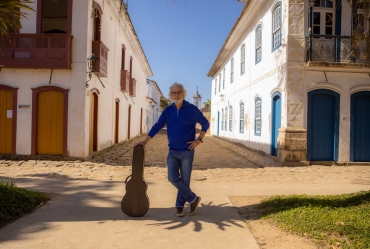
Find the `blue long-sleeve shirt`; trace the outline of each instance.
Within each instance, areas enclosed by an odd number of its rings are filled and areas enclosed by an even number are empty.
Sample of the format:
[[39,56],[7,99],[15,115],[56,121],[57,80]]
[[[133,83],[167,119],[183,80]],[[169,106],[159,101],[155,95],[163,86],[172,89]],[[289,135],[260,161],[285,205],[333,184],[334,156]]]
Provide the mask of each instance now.
[[200,110],[194,105],[184,100],[182,105],[178,110],[174,103],[164,109],[157,122],[153,126],[148,134],[148,136],[152,138],[167,124],[167,129],[168,145],[170,150],[179,151],[187,151],[190,144],[186,144],[191,141],[194,141],[196,133],[196,123],[198,123],[202,126],[201,131],[206,132],[209,127],[209,123]]

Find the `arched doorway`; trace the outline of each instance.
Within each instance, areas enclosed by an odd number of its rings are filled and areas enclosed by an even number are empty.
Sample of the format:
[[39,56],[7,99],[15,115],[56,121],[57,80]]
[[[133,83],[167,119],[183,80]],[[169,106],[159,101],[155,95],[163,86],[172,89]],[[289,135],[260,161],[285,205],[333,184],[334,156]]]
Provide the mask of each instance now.
[[334,91],[328,90],[315,90],[308,93],[308,109],[307,142],[307,158],[311,161],[336,161],[338,157],[339,122],[339,105],[340,95]]
[[272,124],[271,131],[271,155],[276,156],[278,151],[278,145],[277,141],[278,135],[278,130],[281,126],[281,96],[280,92],[275,92],[272,96],[272,119],[271,126]]
[[53,86],[43,86],[45,87],[33,88],[32,91],[32,139],[31,155],[60,155],[67,156],[67,136],[68,114],[68,90]]
[[130,139],[130,132],[131,118],[131,105],[129,105],[128,112],[128,139]]
[[350,159],[351,161],[360,162],[370,162],[370,106],[370,91],[361,91],[351,95],[351,136],[350,148],[351,146]]
[[94,91],[91,95],[91,103],[90,126],[90,144],[89,148],[90,152],[97,151],[98,149],[98,94],[95,92]]
[[0,154],[11,154],[16,155],[16,136],[17,114],[17,92],[18,88],[14,88],[4,85],[0,85],[0,138],[1,136],[0,143]]
[[114,143],[118,143],[119,141],[119,137],[118,139],[119,135],[119,100],[116,100],[115,105],[115,121],[114,138]]

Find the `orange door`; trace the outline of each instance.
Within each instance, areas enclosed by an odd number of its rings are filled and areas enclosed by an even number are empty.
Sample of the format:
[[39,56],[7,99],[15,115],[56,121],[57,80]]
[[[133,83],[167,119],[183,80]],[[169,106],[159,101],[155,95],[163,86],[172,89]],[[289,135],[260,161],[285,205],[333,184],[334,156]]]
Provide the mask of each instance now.
[[13,93],[10,91],[4,90],[0,90],[0,154],[11,154],[12,152],[12,115],[14,110],[13,109]]
[[63,132],[64,110],[64,97],[63,93],[55,91],[45,91],[38,93],[37,116],[37,145],[36,154],[59,155],[63,155]]

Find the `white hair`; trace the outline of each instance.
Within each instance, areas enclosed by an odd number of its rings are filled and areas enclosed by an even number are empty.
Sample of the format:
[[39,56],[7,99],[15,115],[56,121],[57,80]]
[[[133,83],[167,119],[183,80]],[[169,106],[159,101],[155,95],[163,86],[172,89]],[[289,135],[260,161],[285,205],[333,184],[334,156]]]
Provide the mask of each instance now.
[[171,96],[171,92],[172,88],[176,86],[181,88],[183,92],[183,99],[185,99],[187,95],[187,92],[182,84],[176,82],[172,84],[169,89],[169,99],[172,100]]

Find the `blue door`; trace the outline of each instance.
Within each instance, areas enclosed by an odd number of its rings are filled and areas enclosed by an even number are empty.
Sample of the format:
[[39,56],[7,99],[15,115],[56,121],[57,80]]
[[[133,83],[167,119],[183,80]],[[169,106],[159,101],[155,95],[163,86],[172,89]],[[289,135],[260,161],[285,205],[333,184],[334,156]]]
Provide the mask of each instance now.
[[271,132],[272,130],[271,139],[271,155],[276,156],[278,151],[277,139],[278,135],[278,130],[281,126],[281,93],[277,92],[273,94],[272,99],[272,125]]
[[218,112],[217,126],[217,136],[219,136],[219,131],[220,117],[220,112]]
[[308,93],[308,110],[307,143],[307,158],[311,161],[337,161],[338,155],[339,122],[339,94],[330,90],[315,90]]
[[356,93],[351,96],[351,140],[350,144],[351,148],[350,159],[351,161],[360,162],[370,162],[370,91],[365,91]]

